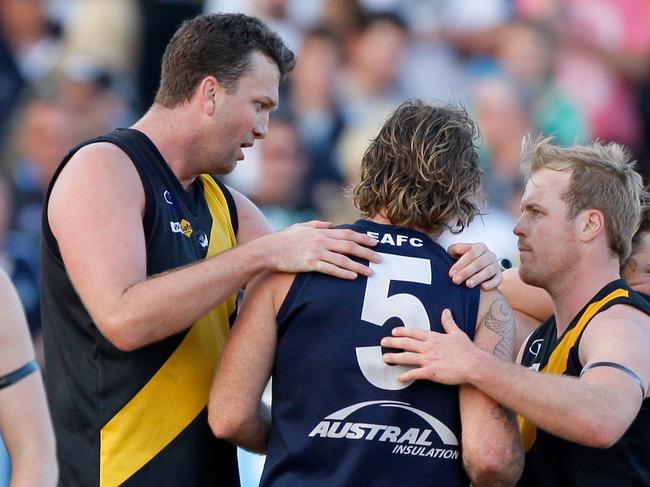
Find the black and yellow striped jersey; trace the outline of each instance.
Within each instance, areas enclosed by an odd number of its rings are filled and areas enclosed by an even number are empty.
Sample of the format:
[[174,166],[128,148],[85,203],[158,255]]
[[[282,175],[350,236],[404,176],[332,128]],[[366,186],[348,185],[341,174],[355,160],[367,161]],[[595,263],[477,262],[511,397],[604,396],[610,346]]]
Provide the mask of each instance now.
[[[238,485],[235,447],[212,436],[207,420],[206,407],[213,374],[236,311],[236,295],[232,295],[187,330],[132,352],[120,351],[102,336],[76,292],[67,273],[44,211],[41,255],[43,323],[46,364],[46,385],[56,432],[61,485],[111,487],[121,485],[171,486]],[[76,148],[65,158],[53,179],[53,184],[62,168],[76,151],[86,144],[105,142],[116,144],[130,157],[142,181],[146,201],[143,219],[147,256],[147,275],[154,275],[204,259],[236,245],[237,217],[234,202],[227,188],[211,176],[201,175],[186,192],[153,143],[142,133],[132,129],[118,129],[110,134],[88,141]],[[115,245],[119,245],[120,236],[115,234]]]
[[[576,487],[580,486],[599,487],[650,487],[650,399],[645,399],[637,416],[629,429],[617,443],[606,449],[593,448],[566,441],[542,430],[523,418],[519,419],[526,457],[524,472],[518,485],[526,487]],[[527,338],[522,359],[522,365],[547,373],[579,377],[583,367],[580,361],[578,348],[585,329],[594,316],[612,306],[619,304],[630,305],[650,315],[650,305],[642,296],[635,292],[622,280],[616,280],[607,285],[593,297],[576,316],[559,340],[556,335],[556,324],[553,316]],[[567,403],[567,409],[575,406]]]

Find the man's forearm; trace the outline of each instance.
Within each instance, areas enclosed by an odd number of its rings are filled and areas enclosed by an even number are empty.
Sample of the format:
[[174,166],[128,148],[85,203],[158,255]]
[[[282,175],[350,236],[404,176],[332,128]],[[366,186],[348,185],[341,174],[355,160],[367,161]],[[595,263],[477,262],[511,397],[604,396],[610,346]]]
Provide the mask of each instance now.
[[268,266],[268,258],[261,252],[257,242],[251,242],[240,247],[234,248],[205,260],[149,278],[126,289],[117,302],[112,306],[112,310],[103,311],[96,319],[98,325],[107,338],[120,348],[127,350],[133,350],[157,341],[186,329],[233,293],[242,288],[257,274]]
[[[471,385],[463,384],[460,391],[461,411],[461,417],[463,428],[463,460],[464,466],[472,482],[475,487],[498,486],[513,486],[520,477],[523,466],[523,451],[514,413],[505,409]],[[490,442],[486,443],[484,438],[490,438]]]
[[604,386],[570,377],[537,372],[515,364],[508,363],[481,351],[480,360],[475,363],[473,367],[468,367],[468,381],[496,401],[513,410],[543,430],[573,442],[596,447],[606,447],[612,434],[606,430],[607,425],[617,429],[619,409],[616,394]]

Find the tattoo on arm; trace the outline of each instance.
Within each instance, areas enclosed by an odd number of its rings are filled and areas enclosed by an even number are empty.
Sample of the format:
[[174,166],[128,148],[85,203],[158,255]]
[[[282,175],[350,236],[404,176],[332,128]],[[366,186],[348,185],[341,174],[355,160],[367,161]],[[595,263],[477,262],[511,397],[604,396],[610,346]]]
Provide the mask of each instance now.
[[493,303],[483,319],[485,326],[501,338],[494,348],[493,354],[501,358],[512,361],[513,355],[515,328],[514,315],[510,306],[504,299],[496,299]]
[[492,411],[491,416],[496,420],[505,419],[504,424],[504,429],[506,432],[510,432],[517,427],[516,416],[514,412],[509,409],[502,406],[498,404]]

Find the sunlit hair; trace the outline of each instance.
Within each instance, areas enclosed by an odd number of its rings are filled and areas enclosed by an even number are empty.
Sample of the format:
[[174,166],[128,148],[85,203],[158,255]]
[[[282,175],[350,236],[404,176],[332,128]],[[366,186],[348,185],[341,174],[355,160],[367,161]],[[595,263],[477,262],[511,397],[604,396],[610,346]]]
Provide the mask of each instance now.
[[393,225],[419,229],[427,233],[435,234],[447,229],[459,233],[479,212],[479,206],[484,198],[481,189],[481,171],[475,143],[478,133],[477,127],[464,109],[449,105],[433,106],[418,100],[411,100],[404,103],[391,115],[364,154],[361,165],[360,181],[353,191],[355,205],[366,218],[379,214],[387,218]]
[[524,139],[522,150],[522,164],[524,171],[529,177],[537,171],[544,168],[560,171],[571,171],[568,189],[562,196],[568,206],[569,218],[573,219],[582,211],[595,208],[603,213],[610,248],[622,264],[630,255],[632,238],[639,226],[645,194],[641,176],[635,169],[635,164],[627,150],[619,144],[595,142],[586,146],[561,147],[553,144],[550,137],[541,137],[534,141],[528,137]]
[[277,65],[281,78],[291,71],[295,64],[294,55],[279,36],[257,18],[235,13],[200,15],[184,22],[171,39],[163,55],[160,86],[156,95],[155,102],[168,108],[173,108],[189,100],[197,85],[207,76],[214,76],[229,94],[236,91],[239,79],[251,68],[251,53],[258,52],[263,54]]

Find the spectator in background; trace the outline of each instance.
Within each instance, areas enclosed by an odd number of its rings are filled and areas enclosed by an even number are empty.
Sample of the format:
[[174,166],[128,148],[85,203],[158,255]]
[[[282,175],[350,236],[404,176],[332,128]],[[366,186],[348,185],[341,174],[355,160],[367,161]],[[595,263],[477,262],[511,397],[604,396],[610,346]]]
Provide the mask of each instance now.
[[407,1],[391,0],[369,1],[365,3],[390,4],[405,18],[411,28],[413,40],[404,69],[403,83],[411,92],[419,96],[445,100],[449,99],[469,104],[474,77],[488,69],[492,69],[492,55],[494,39],[494,31],[502,24],[511,19],[511,0],[429,0]]
[[7,122],[30,83],[36,83],[44,79],[52,72],[60,55],[60,28],[47,17],[45,0],[1,0],[0,5],[0,73],[0,145],[6,134]]
[[650,53],[650,4],[645,0],[631,0],[623,2],[616,0],[518,0],[514,3],[519,17],[544,22],[554,30],[560,45],[556,75],[558,84],[570,95],[587,117],[592,136],[602,140],[619,142],[638,152],[641,143],[641,131],[639,115],[635,102],[634,91],[639,80],[648,75],[648,68],[646,62]]
[[115,74],[100,64],[90,56],[71,56],[67,57],[58,71],[57,83],[55,87],[57,100],[70,111],[74,121],[70,131],[77,132],[76,136],[79,141],[102,134],[114,127],[128,125],[132,116],[128,106],[128,102],[123,93],[116,89],[117,78]]
[[16,127],[15,143],[16,145],[15,162],[8,164],[14,168],[11,180],[14,201],[12,229],[37,241],[40,233],[42,206],[44,195],[50,180],[60,161],[69,149],[81,140],[79,126],[85,122],[75,118],[70,110],[59,101],[35,98],[30,100],[24,109],[20,120]]
[[359,0],[323,0],[319,19],[320,23],[333,32],[334,32],[344,45],[356,34],[363,25],[364,17],[368,14]]
[[251,195],[252,200],[265,216],[273,230],[280,230],[296,223],[312,220],[315,216],[305,208],[305,177],[307,169],[303,142],[292,118],[288,116],[274,116],[270,119],[268,136],[259,144],[259,176],[257,184]]
[[85,122],[73,116],[72,112],[59,101],[32,97],[27,103],[17,120],[11,140],[14,144],[10,151],[11,159],[4,161],[9,170],[8,183],[2,182],[3,214],[0,218],[8,220],[0,225],[0,252],[4,257],[3,267],[12,279],[21,299],[35,343],[38,357],[42,359],[42,347],[40,333],[41,324],[39,298],[39,246],[43,199],[50,180],[60,160],[72,146],[79,142],[81,135],[78,127]]
[[308,165],[305,177],[306,193],[305,200],[309,207],[319,211],[326,211],[333,198],[340,197],[342,178],[336,148],[344,126],[342,110],[336,99],[335,86],[337,74],[342,65],[342,50],[339,40],[332,31],[325,27],[316,27],[306,31],[297,59],[296,66],[290,76],[289,102],[295,117],[295,123],[304,141],[304,147]]
[[524,108],[537,132],[553,136],[559,145],[571,145],[584,142],[587,138],[588,128],[583,116],[561,87],[556,84],[553,77],[555,71],[557,46],[553,31],[538,22],[515,21],[505,26],[496,33],[495,55],[497,61],[511,79],[513,89],[521,100]]
[[69,57],[90,60],[96,65],[116,78],[133,83],[137,63],[142,32],[139,28],[143,22],[137,0],[112,0],[108,3],[104,0],[67,0],[69,10],[63,28],[63,62],[67,61]]
[[621,267],[621,275],[628,283],[632,287],[638,292],[642,294],[650,303],[650,208],[645,208],[643,212],[642,219],[639,228],[632,239],[631,250],[631,254]]
[[477,79],[474,89],[473,107],[483,140],[480,155],[482,164],[486,171],[485,186],[491,208],[507,211],[511,208],[511,201],[519,195],[517,191],[521,185],[521,176],[519,168],[521,141],[526,134],[535,130],[514,86],[507,77],[495,75]]
[[251,0],[251,12],[266,23],[269,27],[281,36],[292,50],[296,50],[301,44],[302,31],[294,22],[289,15],[289,0]]
[[58,470],[55,453],[55,440],[41,376],[34,358],[34,354],[23,312],[18,298],[7,275],[0,270],[0,434],[7,448],[11,462],[11,485],[23,487],[54,487],[57,483]]
[[9,227],[13,210],[11,190],[5,178],[0,178],[0,267],[10,278],[18,294],[24,310],[35,347],[38,361],[42,364],[42,349],[38,268],[36,260],[37,256],[37,249],[34,242],[15,232],[11,232]]
[[140,10],[140,29],[141,40],[139,62],[137,66],[137,90],[140,112],[144,111],[149,108],[153,101],[160,82],[160,63],[166,46],[174,33],[182,22],[203,12],[204,0],[137,0]]
[[370,13],[363,17],[359,30],[346,44],[346,57],[337,88],[338,102],[343,111],[345,130],[339,147],[342,167],[346,180],[354,182],[358,179],[359,162],[369,140],[379,129],[383,121],[395,106],[400,104],[406,96],[398,82],[402,66],[405,59],[410,40],[408,27],[402,18],[391,12]]

